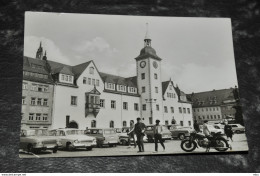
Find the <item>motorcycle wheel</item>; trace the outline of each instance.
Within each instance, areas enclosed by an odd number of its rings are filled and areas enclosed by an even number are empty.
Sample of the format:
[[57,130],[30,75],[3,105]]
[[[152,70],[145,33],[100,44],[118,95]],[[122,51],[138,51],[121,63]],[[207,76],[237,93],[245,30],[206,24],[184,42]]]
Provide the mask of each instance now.
[[193,152],[191,151],[195,150],[196,146],[196,142],[194,141],[190,142],[189,140],[184,140],[181,142],[181,146],[182,150],[186,151],[187,152]]
[[[220,139],[216,139],[216,145],[217,147],[214,149],[221,152],[227,151],[225,150],[228,150],[228,146],[229,146],[227,141],[225,139],[219,138]],[[218,147],[225,147],[223,148],[216,148]]]

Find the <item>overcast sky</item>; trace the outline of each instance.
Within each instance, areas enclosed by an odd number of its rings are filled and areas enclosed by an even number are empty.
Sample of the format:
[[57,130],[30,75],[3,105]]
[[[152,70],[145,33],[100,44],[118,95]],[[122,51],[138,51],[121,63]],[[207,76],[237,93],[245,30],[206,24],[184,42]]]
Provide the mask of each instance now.
[[47,59],[70,65],[74,65],[93,60],[100,71],[121,76],[128,77],[136,75],[136,67],[135,58],[140,54],[140,50],[144,47],[144,38],[146,31],[146,23],[149,23],[149,34],[152,40],[152,46],[156,51],[157,55],[162,58],[162,82],[170,79],[176,84],[186,93],[207,91],[215,89],[223,89],[233,87],[237,84],[233,47],[231,25],[230,19],[226,18],[191,18],[169,17],[129,16],[103,15],[53,13],[31,12],[27,12],[25,16],[25,28],[24,51],[24,56],[34,57],[41,41],[43,49],[47,51]]

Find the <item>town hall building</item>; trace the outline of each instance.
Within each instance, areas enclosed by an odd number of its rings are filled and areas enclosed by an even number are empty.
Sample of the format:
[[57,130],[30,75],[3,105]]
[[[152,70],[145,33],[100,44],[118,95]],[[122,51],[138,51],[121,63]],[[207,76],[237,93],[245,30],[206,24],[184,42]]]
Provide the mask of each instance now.
[[131,123],[136,123],[136,118],[141,117],[146,125],[155,124],[155,120],[159,119],[163,125],[178,124],[185,126],[193,126],[192,106],[191,102],[187,100],[187,96],[172,80],[162,81],[161,74],[161,64],[163,59],[158,56],[151,45],[152,41],[147,32],[144,41],[144,47],[135,59],[136,65],[136,76],[132,77],[123,77],[102,72],[96,66],[93,60],[74,66],[64,64],[52,61],[47,59],[46,51],[44,55],[41,44],[38,50],[35,58],[24,57],[24,63],[22,119],[22,128],[47,128],[51,129],[69,127],[73,127],[81,129],[92,128],[114,128],[129,127]]

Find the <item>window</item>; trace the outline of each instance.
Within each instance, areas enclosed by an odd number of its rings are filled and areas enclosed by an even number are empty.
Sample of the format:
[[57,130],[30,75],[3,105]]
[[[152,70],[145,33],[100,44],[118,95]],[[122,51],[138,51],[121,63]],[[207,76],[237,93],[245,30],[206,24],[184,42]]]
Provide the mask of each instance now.
[[31,101],[31,105],[35,105],[36,103],[36,98],[33,98],[32,96]]
[[43,114],[43,121],[47,121],[48,119],[48,114]]
[[107,83],[107,89],[111,89],[114,90],[115,89],[114,84],[110,83]]
[[99,80],[96,80],[96,86],[99,86]]
[[83,77],[83,84],[86,84],[87,80],[87,78],[85,77]]
[[149,124],[153,124],[153,118],[151,117],[149,117]]
[[208,111],[208,108],[206,108],[206,111]]
[[93,120],[91,122],[91,127],[94,128],[96,127],[96,122],[97,121]]
[[217,112],[218,111],[218,107],[216,107]]
[[48,86],[44,86],[46,87],[43,87],[43,91],[46,92],[48,91]]
[[186,108],[183,108],[183,113],[186,113]]
[[28,84],[27,83],[23,83],[23,89],[28,89]]
[[154,75],[154,79],[156,79],[157,81],[158,77],[156,73],[155,72]]
[[216,119],[216,115],[214,115],[214,119]]
[[175,92],[173,97],[176,98],[176,95]]
[[218,119],[220,119],[220,115],[218,115]]
[[89,70],[89,72],[90,74],[94,74],[94,67],[90,67]]
[[42,100],[43,99],[39,98],[37,100],[37,105],[42,105]]
[[165,122],[165,126],[169,125],[169,123],[167,119]]
[[41,92],[43,91],[43,88],[40,86],[38,86],[38,91]]
[[187,108],[188,114],[190,114],[190,108]]
[[110,121],[110,128],[114,128],[114,121]]
[[33,112],[32,114],[31,112],[29,115],[29,120],[33,120],[34,116]]
[[210,115],[211,119],[213,119],[213,115]]
[[210,115],[207,115],[207,119],[210,119],[209,116]]
[[155,87],[155,93],[158,93],[158,87]]
[[91,78],[88,78],[88,85],[91,85]]
[[213,106],[213,111],[215,111],[215,108]]
[[145,79],[145,73],[141,73],[141,78],[142,80]]
[[71,96],[71,105],[72,105],[76,106],[77,104],[77,96]]
[[159,111],[159,104],[156,104],[156,110]]
[[180,125],[183,126],[183,121],[180,121]]
[[112,100],[111,101],[111,107],[112,109],[116,109],[116,101]]
[[145,87],[142,87],[142,93],[145,93]]
[[197,112],[199,112],[199,109],[197,109]]
[[22,97],[22,104],[26,104],[26,97]]
[[196,112],[196,109],[194,109],[194,112]]
[[43,102],[43,106],[47,106],[48,102],[48,99],[44,99]]
[[134,110],[138,111],[139,109],[138,103],[134,103]]
[[174,107],[171,107],[171,112],[174,113]]
[[164,112],[167,113],[168,113],[168,111],[167,106],[164,106]]
[[104,109],[105,105],[105,100],[104,99],[100,99],[100,107],[103,107]]
[[143,111],[146,111],[146,104],[143,104]]
[[95,79],[92,79],[92,85],[95,85]]
[[128,106],[127,102],[123,102],[123,108],[124,110],[128,110]]
[[41,120],[41,114],[36,114],[36,120]]
[[182,109],[183,108],[179,107],[179,113],[182,113]]
[[189,126],[191,126],[191,121],[188,121]]
[[127,122],[125,121],[123,121],[123,127],[126,127],[127,126]]
[[205,119],[205,116],[202,116],[203,120]]
[[36,85],[32,85],[31,88],[32,91],[37,91],[37,86]]

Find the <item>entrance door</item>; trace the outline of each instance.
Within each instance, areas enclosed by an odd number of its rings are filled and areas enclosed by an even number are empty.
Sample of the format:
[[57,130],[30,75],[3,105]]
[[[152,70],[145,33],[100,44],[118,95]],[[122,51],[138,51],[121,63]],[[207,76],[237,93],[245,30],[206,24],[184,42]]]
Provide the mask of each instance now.
[[70,122],[68,126],[68,128],[77,128],[78,130],[78,124],[75,122]]

